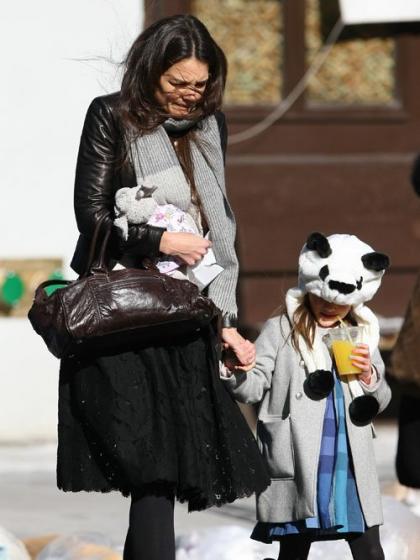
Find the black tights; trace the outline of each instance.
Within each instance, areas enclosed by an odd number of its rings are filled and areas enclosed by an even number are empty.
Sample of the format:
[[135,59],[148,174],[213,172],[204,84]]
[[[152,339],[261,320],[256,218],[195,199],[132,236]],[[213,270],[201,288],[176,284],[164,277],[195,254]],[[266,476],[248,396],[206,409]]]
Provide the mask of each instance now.
[[[363,533],[351,536],[346,539],[350,547],[352,555],[354,560],[385,560],[385,558],[382,547],[380,543],[379,530],[379,526],[372,526]],[[312,541],[304,536],[292,535],[281,540],[280,551],[278,560],[307,560]]]
[[129,527],[124,548],[123,560],[175,560],[174,510],[174,500],[172,496],[164,495],[132,495],[129,518]]

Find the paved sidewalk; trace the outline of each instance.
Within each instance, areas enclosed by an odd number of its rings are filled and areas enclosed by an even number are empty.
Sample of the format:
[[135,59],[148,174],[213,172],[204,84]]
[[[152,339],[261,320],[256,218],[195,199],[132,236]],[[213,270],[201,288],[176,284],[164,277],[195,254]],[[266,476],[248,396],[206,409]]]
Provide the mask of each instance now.
[[[129,501],[115,492],[101,495],[94,493],[64,493],[57,490],[55,483],[55,444],[15,446],[0,446],[0,524],[20,538],[50,533],[65,534],[82,531],[94,532],[98,531],[108,536],[117,544],[122,543],[126,530]],[[254,499],[250,498],[219,508],[215,508],[202,512],[189,514],[185,506],[177,503],[175,517],[176,531],[178,535],[196,530],[223,525],[237,525],[251,529],[254,522]],[[375,442],[375,449],[381,486],[385,490],[389,489],[395,482],[394,460],[396,447],[397,433],[396,426],[391,423],[378,423],[376,428],[378,436]]]

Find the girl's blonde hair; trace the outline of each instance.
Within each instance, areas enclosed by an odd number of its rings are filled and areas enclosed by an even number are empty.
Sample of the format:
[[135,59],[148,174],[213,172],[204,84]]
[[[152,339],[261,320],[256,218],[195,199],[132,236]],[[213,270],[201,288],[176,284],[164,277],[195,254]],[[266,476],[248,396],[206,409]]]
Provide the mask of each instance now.
[[[299,335],[303,338],[309,348],[313,350],[313,345],[315,336],[316,324],[317,326],[316,320],[311,308],[309,298],[309,294],[305,294],[304,298],[295,311],[293,315],[290,334],[292,346],[298,351],[299,349]],[[357,325],[357,323],[351,309],[345,319],[353,326]],[[287,315],[285,306],[281,306],[281,314]]]

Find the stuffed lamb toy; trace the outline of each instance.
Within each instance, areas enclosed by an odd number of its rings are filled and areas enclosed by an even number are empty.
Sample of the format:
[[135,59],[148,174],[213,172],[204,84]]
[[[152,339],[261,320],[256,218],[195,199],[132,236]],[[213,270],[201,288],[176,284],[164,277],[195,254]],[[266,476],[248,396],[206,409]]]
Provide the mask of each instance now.
[[132,188],[122,188],[117,191],[115,199],[115,214],[117,217],[113,223],[121,230],[124,239],[128,239],[128,229],[130,224],[144,224],[155,225],[159,227],[164,227],[169,231],[178,231],[199,234],[198,229],[192,217],[187,213],[182,211],[172,204],[159,204],[152,195],[158,187],[145,184]]
[[[171,204],[160,204],[152,197],[158,187],[149,184],[145,181],[140,186],[119,189],[116,193],[115,200],[115,212],[116,218],[113,223],[120,229],[124,239],[128,238],[129,224],[146,224],[163,228],[170,232],[185,232],[200,235],[198,228],[192,216]],[[196,265],[186,268],[185,274],[179,270],[183,266],[177,258],[167,257],[158,260],[156,264],[160,272],[174,276],[181,279],[187,279],[194,283],[202,290],[224,269],[216,263],[214,252],[210,248],[203,259]]]

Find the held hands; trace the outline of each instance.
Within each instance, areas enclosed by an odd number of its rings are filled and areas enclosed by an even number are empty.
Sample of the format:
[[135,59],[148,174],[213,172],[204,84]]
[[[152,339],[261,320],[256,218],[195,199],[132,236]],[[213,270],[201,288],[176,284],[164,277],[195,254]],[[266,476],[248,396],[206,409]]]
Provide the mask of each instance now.
[[[178,257],[188,265],[192,266],[202,259],[212,245],[210,241],[198,235],[184,232],[169,232],[165,231],[162,235],[159,250],[164,254]],[[244,339],[238,332],[236,328],[222,328],[222,334],[223,346],[225,350],[230,350],[233,355],[228,361],[230,365],[226,364],[229,369],[249,371],[255,366],[256,353],[254,344],[248,340]]]
[[369,348],[367,344],[362,343],[358,343],[355,348],[354,348],[350,357],[352,360],[352,364],[360,369],[361,371],[359,378],[363,382],[368,385],[370,384],[372,375],[372,366]]
[[255,365],[256,354],[255,345],[251,342],[243,338],[238,332],[236,328],[223,328],[222,331],[223,348],[228,351],[225,363],[226,367],[230,370],[239,370],[247,372],[251,370]]
[[162,235],[159,250],[163,253],[167,255],[175,256],[179,258],[188,265],[191,266],[195,264],[203,258],[212,244],[210,241],[198,235],[192,233],[178,232],[169,232],[165,231]]

